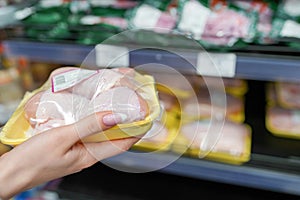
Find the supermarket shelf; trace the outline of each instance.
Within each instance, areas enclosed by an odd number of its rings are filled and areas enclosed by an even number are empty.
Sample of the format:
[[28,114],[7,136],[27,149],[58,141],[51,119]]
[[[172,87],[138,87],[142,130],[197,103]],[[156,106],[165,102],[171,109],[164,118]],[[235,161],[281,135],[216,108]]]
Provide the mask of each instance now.
[[[279,170],[274,170],[266,169],[257,165],[251,167],[251,163],[239,166],[240,165],[233,165],[204,160],[205,159],[198,159],[186,157],[182,157],[159,171],[166,173],[212,181],[237,185],[241,185],[248,187],[272,191],[296,195],[300,195],[300,174],[284,172]],[[146,155],[143,160],[141,157],[136,158],[136,156],[132,154],[123,154],[106,160],[110,164],[117,165],[138,170],[144,169],[148,169],[152,167],[156,167],[157,164],[170,157],[170,154],[166,153],[162,153],[158,154]]]
[[[56,63],[62,63],[66,65],[80,65],[83,61],[87,65],[96,65],[96,58],[94,48],[94,46],[88,46],[76,44],[50,43],[46,43],[26,41],[8,40],[3,42],[4,45],[7,51],[7,56],[25,56],[32,60]],[[237,55],[235,73],[235,78],[240,78],[254,80],[276,81],[277,80],[300,81],[300,59],[295,56],[262,54],[258,53],[242,53],[240,52],[235,54]],[[177,49],[173,49],[163,50],[151,48],[132,50],[129,54],[129,62],[130,66],[138,66],[143,64],[154,63],[170,66],[183,73],[196,73],[197,71],[194,66],[196,67],[199,50]],[[135,49],[135,47],[129,47],[129,49]],[[88,60],[84,59],[89,55]]]

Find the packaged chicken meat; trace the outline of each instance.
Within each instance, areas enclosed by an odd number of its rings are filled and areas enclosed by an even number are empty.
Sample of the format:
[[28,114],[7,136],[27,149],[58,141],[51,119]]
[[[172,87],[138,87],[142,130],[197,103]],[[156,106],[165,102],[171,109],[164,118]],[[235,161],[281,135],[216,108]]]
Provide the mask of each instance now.
[[278,102],[282,107],[292,109],[300,109],[300,86],[298,82],[276,82],[275,86],[276,88],[276,93],[278,101]]
[[219,90],[210,91],[206,88],[201,88],[197,94],[197,102],[193,98],[185,100],[182,106],[182,113],[181,115],[183,122],[187,122],[200,119],[207,119],[212,117],[217,117],[220,115],[224,115],[225,118],[236,122],[243,122],[245,118],[245,111],[244,100],[243,96],[238,97],[230,94],[218,91]]
[[[299,123],[300,121],[300,110],[297,106],[297,90],[300,88],[294,83],[288,83],[276,82],[267,84],[266,93],[266,101],[267,99],[265,122],[267,130],[272,134],[276,136],[296,139],[300,139]],[[281,89],[286,88],[286,90],[279,93],[279,87],[281,91]]]
[[[224,86],[224,88],[226,92],[235,96],[241,96],[245,95],[248,90],[248,88],[247,81],[242,79],[234,78],[222,78],[222,82]],[[219,78],[212,77],[208,77],[202,78],[204,77],[200,76],[198,78],[197,84],[201,86],[200,87],[219,88],[220,80]]]
[[273,1],[269,0],[234,0],[230,1],[232,5],[238,7],[238,8],[250,13],[258,13],[257,32],[256,40],[255,42],[259,44],[271,44],[275,42],[270,37],[270,33],[272,29],[272,21],[277,9],[277,3]]
[[153,77],[149,75],[142,75],[133,69],[127,68],[90,70],[71,67],[62,67],[52,72],[48,80],[39,88],[31,92],[27,92],[17,109],[2,130],[0,137],[1,141],[5,144],[16,145],[35,135],[52,128],[71,124],[96,112],[109,111],[121,113],[127,116],[126,121],[102,133],[96,134],[82,139],[87,142],[94,141],[101,141],[111,139],[118,139],[143,134],[150,129],[154,120],[160,116],[160,107]]
[[276,136],[289,138],[296,139],[300,139],[300,110],[298,109],[289,109],[283,108],[279,106],[268,106],[266,110],[266,127],[269,131],[271,133]]
[[177,27],[179,31],[189,34],[195,39],[199,41],[203,45],[206,47],[217,46],[231,47],[235,45],[238,41],[252,42],[255,36],[256,32],[256,24],[257,18],[255,14],[246,12],[232,8],[227,5],[226,1],[213,1],[211,2],[199,0],[183,0],[179,2],[179,9],[180,7],[179,16],[180,14],[179,21]]
[[167,128],[164,124],[159,121],[154,121],[152,128],[132,147],[135,149],[147,151],[153,151],[158,152],[170,150],[172,144],[177,134],[177,130],[173,128]]
[[[187,154],[188,156],[203,158],[227,163],[240,165],[241,164],[249,161],[251,153],[251,128],[246,124],[237,123],[228,121],[217,123],[219,122],[213,122],[209,120],[199,120],[186,124],[181,127],[179,139],[175,141],[176,146],[176,150],[178,153],[181,144],[183,149],[186,148],[188,149]],[[205,143],[209,137],[213,137],[211,136],[216,137],[211,140],[209,147]],[[203,152],[208,152],[204,154]]]
[[175,3],[174,5],[172,0],[162,1],[164,2],[160,1],[154,0],[156,1],[145,1],[128,12],[130,27],[130,28],[139,29],[144,29],[153,31],[157,33],[170,33],[174,28],[176,24],[177,19],[177,15],[176,11],[177,11],[176,5]]

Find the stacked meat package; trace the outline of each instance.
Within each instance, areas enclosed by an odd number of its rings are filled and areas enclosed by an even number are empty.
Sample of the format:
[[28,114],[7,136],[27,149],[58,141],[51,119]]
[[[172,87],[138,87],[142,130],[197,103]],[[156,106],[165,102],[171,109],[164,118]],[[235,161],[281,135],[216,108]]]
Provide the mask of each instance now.
[[31,92],[27,92],[16,110],[2,130],[0,137],[2,143],[14,146],[19,144],[31,137],[35,135],[54,128],[74,123],[86,117],[102,111],[108,111],[126,116],[126,119],[121,123],[105,131],[83,138],[82,141],[87,142],[96,142],[142,135],[146,133],[151,127],[156,118],[160,116],[160,107],[153,77],[148,75],[143,75],[134,70],[129,68],[107,69],[92,70],[73,67],[62,67],[52,72],[48,80],[39,88]]
[[266,119],[266,126],[269,131],[276,136],[296,139],[300,139],[300,107],[300,88],[299,83],[295,82],[277,82],[273,83],[269,83],[267,87],[267,96]]
[[[203,79],[200,77],[198,83],[200,87],[196,91],[196,98],[186,98],[181,106],[181,122],[182,122],[178,136],[173,145],[173,150],[178,153],[182,153],[194,157],[207,159],[226,163],[239,165],[249,161],[251,149],[251,130],[250,126],[244,123],[245,118],[244,107],[244,95],[247,91],[247,82],[243,80],[226,78],[220,79],[208,77]],[[183,151],[187,149],[184,153]]]
[[161,115],[159,119],[155,120],[154,124],[150,130],[139,142],[134,145],[134,148],[141,150],[150,151],[163,152],[172,150],[172,146],[177,137],[178,137],[179,129],[182,123],[180,118],[182,101],[187,98],[193,96],[194,91],[194,87],[196,87],[195,79],[195,75],[188,75],[184,76],[180,74],[171,72],[167,73],[163,72],[148,72],[155,78],[156,86],[158,93],[159,100],[161,107]]

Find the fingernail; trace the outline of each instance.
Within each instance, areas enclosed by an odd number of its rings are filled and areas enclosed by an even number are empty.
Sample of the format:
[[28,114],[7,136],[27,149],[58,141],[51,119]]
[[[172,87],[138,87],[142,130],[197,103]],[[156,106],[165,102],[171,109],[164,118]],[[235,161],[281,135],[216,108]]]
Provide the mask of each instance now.
[[123,122],[127,119],[127,115],[120,113],[111,113],[113,114],[108,114],[103,117],[103,119],[102,119],[104,124],[108,126],[112,126]]

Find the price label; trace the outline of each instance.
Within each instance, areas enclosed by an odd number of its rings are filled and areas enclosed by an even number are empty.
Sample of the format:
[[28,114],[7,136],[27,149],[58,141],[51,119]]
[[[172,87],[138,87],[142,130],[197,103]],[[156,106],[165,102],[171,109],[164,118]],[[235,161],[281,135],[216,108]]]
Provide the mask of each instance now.
[[52,92],[57,92],[70,88],[84,80],[87,79],[97,73],[99,72],[94,70],[80,69],[73,69],[75,70],[70,70],[56,75],[52,77],[51,82],[52,80]]
[[198,54],[197,67],[197,73],[204,76],[228,77],[231,78],[235,76],[236,66],[236,55],[232,53],[213,53],[201,52]]
[[128,48],[124,47],[117,46],[111,45],[99,44],[95,46],[96,59],[96,63],[98,67],[129,67],[129,52]]

